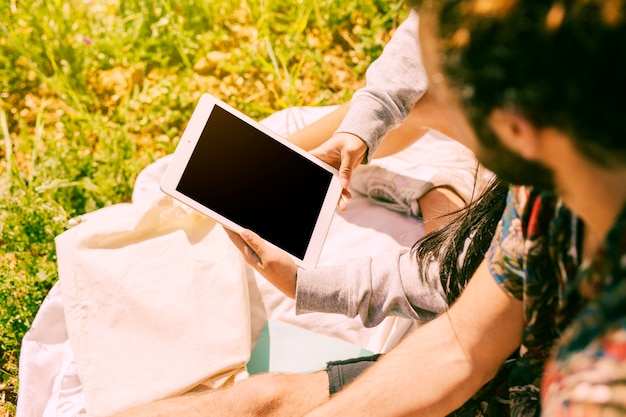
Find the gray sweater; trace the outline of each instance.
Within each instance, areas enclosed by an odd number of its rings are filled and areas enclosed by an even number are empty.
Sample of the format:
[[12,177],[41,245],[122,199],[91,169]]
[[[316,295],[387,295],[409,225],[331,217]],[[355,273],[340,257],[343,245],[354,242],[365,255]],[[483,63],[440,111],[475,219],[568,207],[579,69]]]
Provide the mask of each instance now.
[[448,305],[439,278],[439,269],[436,263],[431,264],[427,282],[421,282],[418,273],[418,265],[410,249],[399,249],[373,258],[369,257],[358,258],[343,265],[326,267],[309,270],[299,269],[297,277],[296,313],[316,312],[339,313],[352,318],[358,315],[366,327],[377,326],[386,316],[393,315],[411,319],[421,322],[428,321],[447,309]]
[[366,86],[355,92],[350,102],[350,110],[343,120],[336,132],[344,132],[351,133],[361,138],[368,146],[368,155],[365,162],[369,162],[369,156],[375,152],[383,138],[389,131],[401,124],[427,89],[428,81],[422,61],[421,50],[418,37],[418,28],[419,20],[418,15],[415,11],[411,11],[408,17],[397,29],[393,36],[385,47],[380,57],[369,66],[366,75]]
[[[426,322],[447,309],[447,303],[441,285],[436,264],[430,268],[428,282],[421,282],[418,273],[418,265],[409,249],[402,249],[373,258],[367,257],[354,260],[344,265],[306,270],[300,269],[297,274],[296,313],[317,312],[340,313],[352,318],[358,315],[366,326],[375,326],[389,314]],[[379,58],[368,67],[366,86],[355,93],[351,101],[350,109],[337,131],[355,134],[368,144],[368,155],[372,155],[387,132],[401,124],[426,90],[428,83],[422,62],[418,36],[419,15],[414,10],[399,27]]]

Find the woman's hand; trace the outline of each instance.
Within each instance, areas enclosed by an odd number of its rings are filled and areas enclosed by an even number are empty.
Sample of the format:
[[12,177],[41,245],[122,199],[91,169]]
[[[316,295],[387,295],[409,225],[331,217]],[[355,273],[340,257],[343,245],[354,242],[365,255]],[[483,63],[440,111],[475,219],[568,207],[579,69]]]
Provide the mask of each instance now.
[[355,135],[347,133],[337,133],[317,147],[311,150],[310,153],[339,170],[340,183],[342,187],[342,197],[338,203],[339,207],[342,211],[346,209],[347,200],[352,197],[349,188],[350,180],[353,172],[362,163],[367,151],[367,146],[364,141]]
[[225,229],[230,239],[241,252],[246,262],[267,279],[273,285],[287,296],[293,299],[296,293],[296,282],[297,266],[293,260],[287,253],[263,240],[258,235],[251,231],[246,229],[239,234],[227,229]]

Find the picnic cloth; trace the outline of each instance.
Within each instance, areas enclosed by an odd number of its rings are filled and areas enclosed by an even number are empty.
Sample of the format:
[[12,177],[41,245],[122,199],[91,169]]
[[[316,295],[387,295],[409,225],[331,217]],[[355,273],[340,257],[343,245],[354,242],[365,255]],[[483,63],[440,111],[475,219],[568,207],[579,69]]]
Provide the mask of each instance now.
[[[276,320],[360,346],[373,352],[386,352],[398,343],[415,325],[412,321],[391,316],[374,328],[365,328],[358,318],[318,313],[295,315],[295,302],[283,295],[245,263],[221,226],[168,197],[159,190],[158,183],[169,161],[169,155],[146,167],[137,178],[131,203],[114,205],[80,217],[72,228],[56,238],[60,278],[48,294],[23,340],[20,361],[17,417],[36,417],[105,416],[123,409],[187,391],[200,385],[216,388],[246,377],[245,362],[268,319]],[[424,233],[420,220],[388,209],[357,193],[350,202],[345,212],[336,211],[318,265],[336,265],[361,256],[373,256],[401,247],[409,247]],[[300,107],[280,111],[261,122],[285,136],[332,111],[335,107]],[[413,146],[428,155],[437,141],[419,141]]]

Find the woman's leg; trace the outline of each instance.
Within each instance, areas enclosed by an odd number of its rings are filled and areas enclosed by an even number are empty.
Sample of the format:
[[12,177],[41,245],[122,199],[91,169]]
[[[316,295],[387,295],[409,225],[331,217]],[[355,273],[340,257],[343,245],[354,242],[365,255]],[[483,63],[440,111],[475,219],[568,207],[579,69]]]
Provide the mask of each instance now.
[[455,217],[459,215],[459,211],[466,205],[462,198],[457,195],[454,191],[444,187],[438,187],[429,191],[422,197],[418,200],[422,216],[424,228],[426,234],[438,229],[452,221]]

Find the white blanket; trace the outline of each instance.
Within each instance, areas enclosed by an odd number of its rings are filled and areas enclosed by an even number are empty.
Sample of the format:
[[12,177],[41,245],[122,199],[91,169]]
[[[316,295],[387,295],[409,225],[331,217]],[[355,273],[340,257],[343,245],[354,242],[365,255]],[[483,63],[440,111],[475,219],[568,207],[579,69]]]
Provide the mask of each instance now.
[[[266,320],[272,318],[355,344],[374,352],[387,352],[413,327],[412,321],[391,317],[375,328],[364,328],[358,319],[317,313],[295,316],[293,300],[286,298],[246,265],[220,226],[165,196],[158,188],[159,179],[168,162],[167,156],[148,167],[138,176],[131,203],[114,205],[83,216],[78,224],[57,238],[59,279],[44,301],[31,328],[24,338],[20,360],[20,383],[17,417],[38,417],[105,416],[122,409],[186,391],[199,384],[218,387],[246,377],[245,364]],[[361,256],[373,256],[395,248],[411,246],[424,233],[420,221],[386,209],[356,194],[345,212],[336,212],[318,265],[336,265]],[[264,120],[266,125],[285,136],[322,116],[334,108],[304,108],[287,109]],[[427,155],[435,141],[421,141],[412,146]]]

